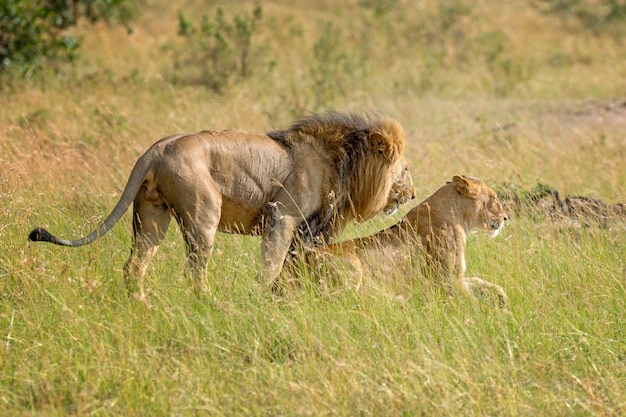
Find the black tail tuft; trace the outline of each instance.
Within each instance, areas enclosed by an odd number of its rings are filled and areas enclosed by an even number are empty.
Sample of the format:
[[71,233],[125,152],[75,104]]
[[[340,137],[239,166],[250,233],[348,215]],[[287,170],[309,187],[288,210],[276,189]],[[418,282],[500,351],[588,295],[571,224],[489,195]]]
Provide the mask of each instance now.
[[28,237],[29,240],[35,242],[42,241],[51,242],[53,241],[53,237],[48,231],[43,228],[35,228],[35,229],[31,231]]

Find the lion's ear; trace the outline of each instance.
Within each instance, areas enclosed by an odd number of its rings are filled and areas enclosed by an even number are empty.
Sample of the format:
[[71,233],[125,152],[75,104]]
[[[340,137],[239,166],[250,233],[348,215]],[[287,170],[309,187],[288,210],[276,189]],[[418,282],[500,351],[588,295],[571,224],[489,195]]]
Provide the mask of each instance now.
[[372,150],[376,155],[384,157],[391,160],[394,156],[394,150],[389,141],[384,135],[378,132],[370,132],[370,141],[372,148]]
[[475,199],[478,197],[480,191],[480,187],[472,181],[466,176],[454,175],[452,181],[455,186],[456,190],[466,198]]

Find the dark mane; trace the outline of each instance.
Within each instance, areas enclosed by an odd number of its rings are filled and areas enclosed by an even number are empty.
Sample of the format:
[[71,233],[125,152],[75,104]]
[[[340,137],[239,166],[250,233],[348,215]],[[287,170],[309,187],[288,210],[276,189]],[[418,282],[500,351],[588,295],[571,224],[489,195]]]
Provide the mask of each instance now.
[[366,159],[370,150],[369,136],[371,131],[380,128],[381,116],[371,113],[362,115],[353,113],[340,113],[331,111],[321,114],[316,114],[305,117],[297,121],[288,129],[269,132],[267,135],[288,149],[299,143],[308,142],[314,142],[321,145],[330,156],[332,163],[331,169],[335,174],[330,176],[329,193],[332,197],[325,201],[320,210],[302,222],[299,229],[301,238],[307,243],[319,244],[329,242],[335,234],[341,231],[345,223],[352,218],[353,209],[350,195],[352,176],[353,171],[358,164],[362,164]]

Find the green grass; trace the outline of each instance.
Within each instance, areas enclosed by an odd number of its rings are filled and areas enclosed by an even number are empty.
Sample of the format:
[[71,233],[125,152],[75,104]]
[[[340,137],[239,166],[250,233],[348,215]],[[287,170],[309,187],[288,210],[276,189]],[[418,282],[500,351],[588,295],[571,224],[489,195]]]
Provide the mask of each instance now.
[[[124,257],[118,249],[124,239],[113,236],[91,248],[65,252],[52,247],[27,247],[24,254],[31,262],[8,269],[2,290],[4,341],[2,360],[2,402],[7,412],[30,411],[48,414],[192,414],[198,410],[217,415],[240,414],[334,414],[351,415],[446,414],[511,415],[617,414],[623,409],[626,345],[623,338],[623,316],[626,306],[621,260],[626,254],[623,233],[555,233],[533,238],[534,225],[521,220],[506,228],[501,239],[473,236],[470,240],[469,270],[506,287],[512,305],[508,313],[485,306],[475,307],[463,300],[449,300],[439,292],[417,288],[346,291],[324,296],[310,286],[279,302],[262,293],[250,293],[254,285],[250,258],[240,263],[220,254],[210,279],[215,291],[215,300],[197,300],[179,277],[182,249],[178,239],[169,239],[150,273],[151,309],[125,296],[119,269]],[[234,240],[221,245],[224,254],[256,251],[255,240],[244,244]],[[562,261],[555,259],[561,253],[570,253]]]
[[[509,182],[529,191],[538,183],[548,184],[564,194],[586,195],[612,202],[626,202],[625,105],[626,71],[619,25],[590,31],[561,16],[540,13],[523,1],[423,2],[418,5],[401,0],[356,2],[260,2],[264,14],[253,33],[249,75],[231,79],[217,92],[212,85],[188,84],[175,67],[176,51],[192,47],[176,34],[179,8],[191,21],[214,10],[202,3],[145,2],[129,36],[124,29],[104,25],[82,28],[83,48],[75,66],[25,81],[12,80],[1,87],[0,132],[0,415],[395,415],[604,416],[626,414],[626,235],[623,223],[582,228],[569,221],[550,222],[535,213],[517,212],[496,240],[477,233],[468,239],[468,273],[502,285],[511,301],[508,312],[447,296],[435,287],[378,276],[357,292],[340,288],[326,292],[312,275],[303,277],[302,287],[278,301],[254,282],[260,266],[259,238],[220,234],[208,277],[215,296],[198,300],[182,275],[185,252],[179,231],[173,226],[148,271],[149,308],[126,295],[121,271],[130,247],[130,215],[107,236],[88,247],[70,249],[26,242],[31,227],[44,226],[59,236],[74,237],[92,230],[112,209],[135,160],[154,140],[177,131],[234,128],[263,132],[285,126],[309,110],[380,110],[395,116],[408,131],[407,154],[420,201],[457,173],[478,176],[494,187]],[[348,228],[344,236],[365,235],[399,220],[399,215]],[[226,19],[253,13],[247,2],[215,2],[223,5]]]

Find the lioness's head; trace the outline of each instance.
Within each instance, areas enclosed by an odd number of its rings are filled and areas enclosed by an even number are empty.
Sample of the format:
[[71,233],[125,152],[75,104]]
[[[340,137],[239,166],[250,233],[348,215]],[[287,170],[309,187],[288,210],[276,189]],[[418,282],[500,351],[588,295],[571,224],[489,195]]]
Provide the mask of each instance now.
[[497,236],[502,227],[508,219],[507,215],[495,192],[481,180],[475,177],[455,175],[451,181],[462,198],[461,205],[462,203],[463,220],[467,223],[471,231],[484,230],[489,236],[493,237]]
[[405,204],[415,197],[415,190],[412,178],[410,173],[408,161],[403,155],[398,162],[395,169],[395,180],[390,190],[387,201],[387,204],[383,210],[386,215],[393,215],[398,209],[400,204]]

